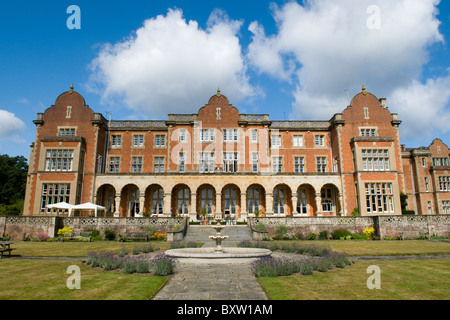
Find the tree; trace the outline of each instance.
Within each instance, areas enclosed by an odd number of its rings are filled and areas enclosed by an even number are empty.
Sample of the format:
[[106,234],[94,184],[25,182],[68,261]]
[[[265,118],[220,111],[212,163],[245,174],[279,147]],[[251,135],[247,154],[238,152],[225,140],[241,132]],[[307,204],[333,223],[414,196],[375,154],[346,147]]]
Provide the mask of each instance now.
[[9,205],[15,204],[20,201],[23,201],[25,195],[28,167],[27,159],[22,156],[10,157],[5,154],[0,156],[0,204]]

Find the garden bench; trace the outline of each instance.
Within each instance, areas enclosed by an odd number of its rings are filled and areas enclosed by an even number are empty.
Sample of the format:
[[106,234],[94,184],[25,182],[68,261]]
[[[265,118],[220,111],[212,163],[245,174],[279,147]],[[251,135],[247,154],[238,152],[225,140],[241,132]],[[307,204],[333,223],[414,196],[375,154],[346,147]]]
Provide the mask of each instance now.
[[92,239],[92,231],[85,231],[77,233],[74,233],[73,231],[71,232],[65,232],[61,235],[60,240],[62,242],[66,239],[70,240],[73,239],[88,239],[90,243]]
[[148,242],[150,237],[149,237],[148,233],[140,233],[137,232],[133,233],[127,233],[123,235],[121,234],[119,237],[119,241],[121,241],[123,242],[127,240],[144,240],[147,242]]
[[0,259],[2,258],[5,252],[9,252],[9,256],[11,256],[11,251],[15,249],[10,248],[10,244],[14,243],[13,242],[5,241],[0,241]]

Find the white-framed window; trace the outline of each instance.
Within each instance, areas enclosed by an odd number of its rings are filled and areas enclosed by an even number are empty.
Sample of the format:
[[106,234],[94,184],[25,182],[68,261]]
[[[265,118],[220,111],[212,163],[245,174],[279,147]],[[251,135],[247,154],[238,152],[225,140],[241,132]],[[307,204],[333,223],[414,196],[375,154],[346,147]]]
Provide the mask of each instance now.
[[223,132],[223,141],[226,142],[237,142],[238,140],[238,130],[236,129],[224,129]]
[[325,212],[332,212],[333,210],[333,193],[332,189],[327,187],[323,187],[321,190],[321,195],[322,211]]
[[185,171],[185,154],[184,152],[180,152],[179,155],[179,172],[184,173]]
[[180,129],[179,132],[179,142],[183,143],[186,142],[186,129]]
[[247,208],[249,213],[251,214],[255,212],[260,210],[260,189],[258,188],[248,188],[247,193]]
[[164,171],[164,163],[165,158],[163,157],[154,157],[154,173],[163,173]]
[[277,148],[281,147],[281,135],[272,135],[271,138],[271,144],[272,148]]
[[252,172],[258,172],[258,153],[254,152],[256,153],[252,153],[252,159],[251,157],[252,165]]
[[206,211],[208,215],[212,215],[214,202],[214,198],[215,194],[214,193],[214,189],[210,188],[205,188],[201,190],[200,195],[200,208],[202,209],[206,209]]
[[163,206],[164,196],[164,192],[162,188],[156,188],[152,193],[151,199],[152,203],[152,215],[163,214]]
[[422,167],[426,167],[426,158],[422,158]]
[[67,136],[65,137],[71,136],[75,136],[76,129],[74,128],[59,128],[58,135],[59,136]]
[[258,142],[258,129],[251,129],[251,142],[255,143]]
[[281,157],[272,157],[272,165],[273,173],[279,173],[283,172],[283,158]]
[[360,128],[360,136],[373,137],[377,135],[376,128]]
[[389,158],[389,153],[387,149],[362,149],[362,155],[363,171],[390,171]]
[[214,172],[214,153],[212,152],[201,152],[199,155],[199,171],[202,173],[210,173]]
[[308,203],[307,194],[307,189],[303,188],[299,188],[297,191],[297,213],[302,215],[306,215],[307,213],[307,207]]
[[302,147],[304,146],[303,135],[293,135],[293,147]]
[[133,147],[143,147],[144,143],[144,135],[133,135]]
[[[57,184],[49,183],[44,183],[42,186],[41,200],[41,204],[40,213],[49,213],[52,209],[45,207],[50,204],[53,204],[61,202],[65,202],[69,203],[70,195],[70,184],[64,183],[55,183]],[[65,209],[61,211],[68,211]]]
[[65,150],[59,149],[61,150],[47,150],[46,152],[45,171],[58,171],[56,172],[73,171],[73,161],[74,151],[69,149]]
[[325,147],[325,135],[315,135],[315,147]]
[[426,177],[424,179],[425,185],[425,189],[428,193],[429,189],[429,182],[428,177]]
[[365,183],[366,195],[366,207],[368,213],[394,213],[393,195],[392,184],[388,183],[378,182],[380,183]]
[[132,173],[142,173],[142,170],[143,158],[139,156],[134,156],[136,157],[132,157],[132,161],[131,170]]
[[214,141],[214,129],[201,129],[200,134],[200,141],[203,142],[207,142]]
[[284,189],[283,188],[276,187],[273,191],[273,204],[274,214],[278,214],[283,215],[285,214],[285,208],[284,206],[286,202],[286,194]]
[[304,173],[305,171],[305,158],[303,157],[294,157],[294,172],[297,173]]
[[223,156],[224,165],[223,170],[225,172],[237,172],[238,170],[238,154],[237,152],[231,153],[232,152],[228,153],[224,153]]
[[122,135],[113,135],[115,134],[111,135],[111,146],[114,147],[121,147],[122,143]]
[[450,176],[440,176],[438,177],[439,185],[439,190],[442,191],[450,191]]
[[164,135],[155,135],[155,146],[158,147],[165,147],[166,145],[166,136]]
[[440,157],[438,158],[433,158],[433,165],[436,166],[448,166],[448,158],[444,157]]
[[442,204],[443,214],[450,214],[450,202],[449,200],[445,200],[441,202],[443,203]]
[[119,173],[120,163],[120,157],[110,157],[109,166],[109,172],[112,173]]
[[189,213],[190,195],[190,189],[188,188],[182,188],[178,190],[177,195],[176,204],[177,202],[177,213],[182,215],[186,215]]
[[327,172],[327,170],[326,157],[316,157],[316,168],[317,172],[322,173]]

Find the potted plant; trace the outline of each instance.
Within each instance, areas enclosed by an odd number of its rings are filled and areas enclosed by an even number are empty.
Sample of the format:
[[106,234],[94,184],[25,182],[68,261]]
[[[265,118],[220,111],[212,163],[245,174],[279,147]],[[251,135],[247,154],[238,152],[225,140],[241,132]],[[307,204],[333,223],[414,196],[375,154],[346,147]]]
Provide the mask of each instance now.
[[206,225],[208,224],[208,220],[206,218],[207,212],[206,208],[202,208],[200,212],[201,216],[202,214],[203,220],[203,224]]

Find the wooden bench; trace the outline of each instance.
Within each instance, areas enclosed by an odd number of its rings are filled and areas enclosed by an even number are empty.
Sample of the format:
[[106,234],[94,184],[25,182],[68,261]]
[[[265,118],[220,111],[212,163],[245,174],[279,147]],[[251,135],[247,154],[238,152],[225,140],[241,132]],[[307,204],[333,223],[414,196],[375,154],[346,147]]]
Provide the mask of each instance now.
[[134,232],[136,233],[127,233],[123,235],[121,233],[118,240],[122,242],[124,242],[127,240],[144,240],[147,242],[148,242],[150,238],[148,234],[149,233],[140,233]]
[[10,249],[10,244],[12,244],[12,242],[6,241],[1,241],[0,244],[0,259],[2,259],[5,252],[9,252],[9,256],[11,256],[11,251],[15,249],[11,248]]
[[92,239],[92,231],[85,231],[77,233],[74,233],[73,231],[71,232],[63,232],[63,233],[60,237],[60,241],[62,242],[66,239],[70,240],[75,239],[88,239],[90,243]]

